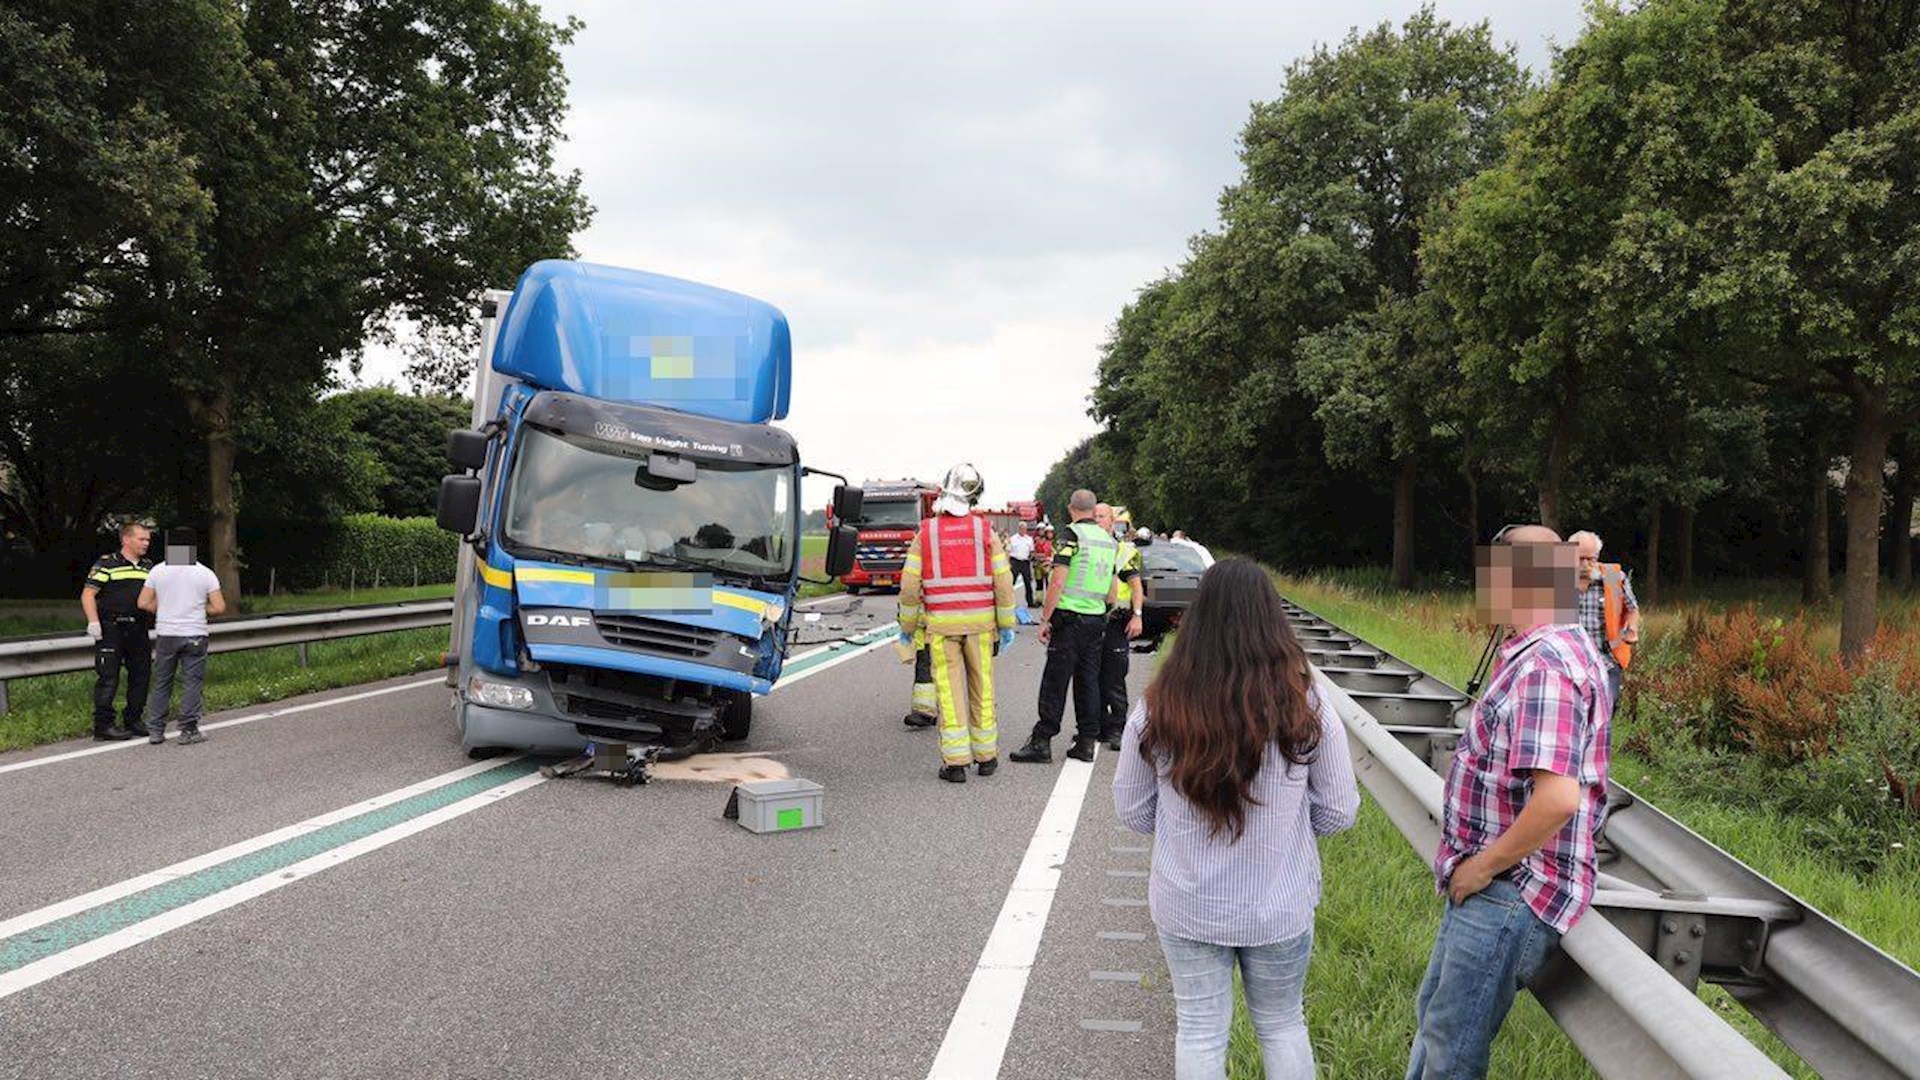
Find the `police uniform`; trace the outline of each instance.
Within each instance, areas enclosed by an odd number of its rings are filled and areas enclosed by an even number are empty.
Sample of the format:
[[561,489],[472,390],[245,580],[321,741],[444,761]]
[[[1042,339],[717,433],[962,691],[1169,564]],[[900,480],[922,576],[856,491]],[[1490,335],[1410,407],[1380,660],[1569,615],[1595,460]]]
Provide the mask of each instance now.
[[114,705],[122,666],[127,673],[127,691],[121,726],[126,732],[142,730],[142,712],[147,699],[152,653],[149,638],[149,617],[136,606],[153,565],[150,559],[130,561],[117,551],[97,559],[90,569],[84,587],[93,591],[102,634],[95,649],[94,733],[103,736],[113,729]]
[[1046,745],[1061,729],[1068,690],[1071,685],[1076,723],[1075,745],[1097,741],[1101,733],[1101,652],[1109,599],[1115,579],[1118,545],[1113,536],[1089,519],[1072,523],[1054,552],[1054,567],[1066,570],[1065,582],[1051,620],[1050,635],[1038,699],[1039,717],[1027,746],[1011,755],[1017,761],[1048,761]]
[[1100,738],[1111,745],[1118,742],[1125,727],[1128,705],[1126,681],[1129,673],[1131,641],[1126,632],[1134,614],[1132,603],[1133,590],[1138,587],[1142,564],[1140,553],[1132,542],[1120,540],[1116,556],[1116,597],[1105,621],[1100,674],[1102,728]]

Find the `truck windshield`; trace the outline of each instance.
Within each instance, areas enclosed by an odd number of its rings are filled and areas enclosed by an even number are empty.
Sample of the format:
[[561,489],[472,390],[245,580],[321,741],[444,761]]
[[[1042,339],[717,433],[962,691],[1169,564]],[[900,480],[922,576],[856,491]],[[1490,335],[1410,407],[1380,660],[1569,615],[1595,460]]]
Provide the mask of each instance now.
[[863,505],[860,525],[866,527],[884,527],[917,528],[920,521],[919,500],[915,499],[880,501],[876,502],[869,498]]
[[695,481],[663,490],[637,482],[643,459],[604,450],[590,441],[530,427],[524,430],[507,495],[504,536],[509,546],[529,547],[565,556],[685,568],[691,563],[723,573],[784,578],[791,574],[794,525],[792,467],[698,461]]

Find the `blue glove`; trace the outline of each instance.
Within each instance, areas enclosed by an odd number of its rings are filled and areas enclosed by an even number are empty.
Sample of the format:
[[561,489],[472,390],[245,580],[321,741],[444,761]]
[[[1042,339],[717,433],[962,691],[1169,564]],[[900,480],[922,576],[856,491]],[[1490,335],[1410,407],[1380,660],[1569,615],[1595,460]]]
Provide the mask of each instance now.
[[900,644],[910,648],[914,647],[914,638],[912,633],[903,630],[899,632],[897,639]]
[[1010,628],[1006,628],[999,631],[999,649],[1004,652],[1010,648],[1015,640],[1015,631]]

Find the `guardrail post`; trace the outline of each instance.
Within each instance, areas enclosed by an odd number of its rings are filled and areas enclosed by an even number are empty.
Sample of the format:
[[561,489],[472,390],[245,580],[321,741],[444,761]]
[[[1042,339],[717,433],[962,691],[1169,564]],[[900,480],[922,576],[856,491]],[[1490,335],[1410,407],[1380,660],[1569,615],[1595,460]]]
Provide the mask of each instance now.
[[5,715],[9,707],[7,689],[7,681],[0,678],[0,715]]
[[309,642],[299,642],[296,647],[297,651],[298,665],[303,668],[309,667]]

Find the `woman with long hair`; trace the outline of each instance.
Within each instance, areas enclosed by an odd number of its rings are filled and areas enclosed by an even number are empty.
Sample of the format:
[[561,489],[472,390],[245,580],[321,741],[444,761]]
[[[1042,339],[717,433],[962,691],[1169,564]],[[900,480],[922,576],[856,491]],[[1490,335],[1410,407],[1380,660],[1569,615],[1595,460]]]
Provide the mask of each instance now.
[[1177,1006],[1176,1073],[1178,1080],[1224,1079],[1237,965],[1269,1080],[1311,1077],[1316,1070],[1303,1012],[1303,991],[1321,882],[1316,838],[1344,830],[1354,823],[1360,802],[1341,723],[1330,704],[1314,691],[1311,670],[1271,580],[1255,562],[1232,557],[1210,567],[1142,701],[1128,717],[1114,783],[1115,808],[1126,827],[1154,836],[1149,901],[1173,983]]

